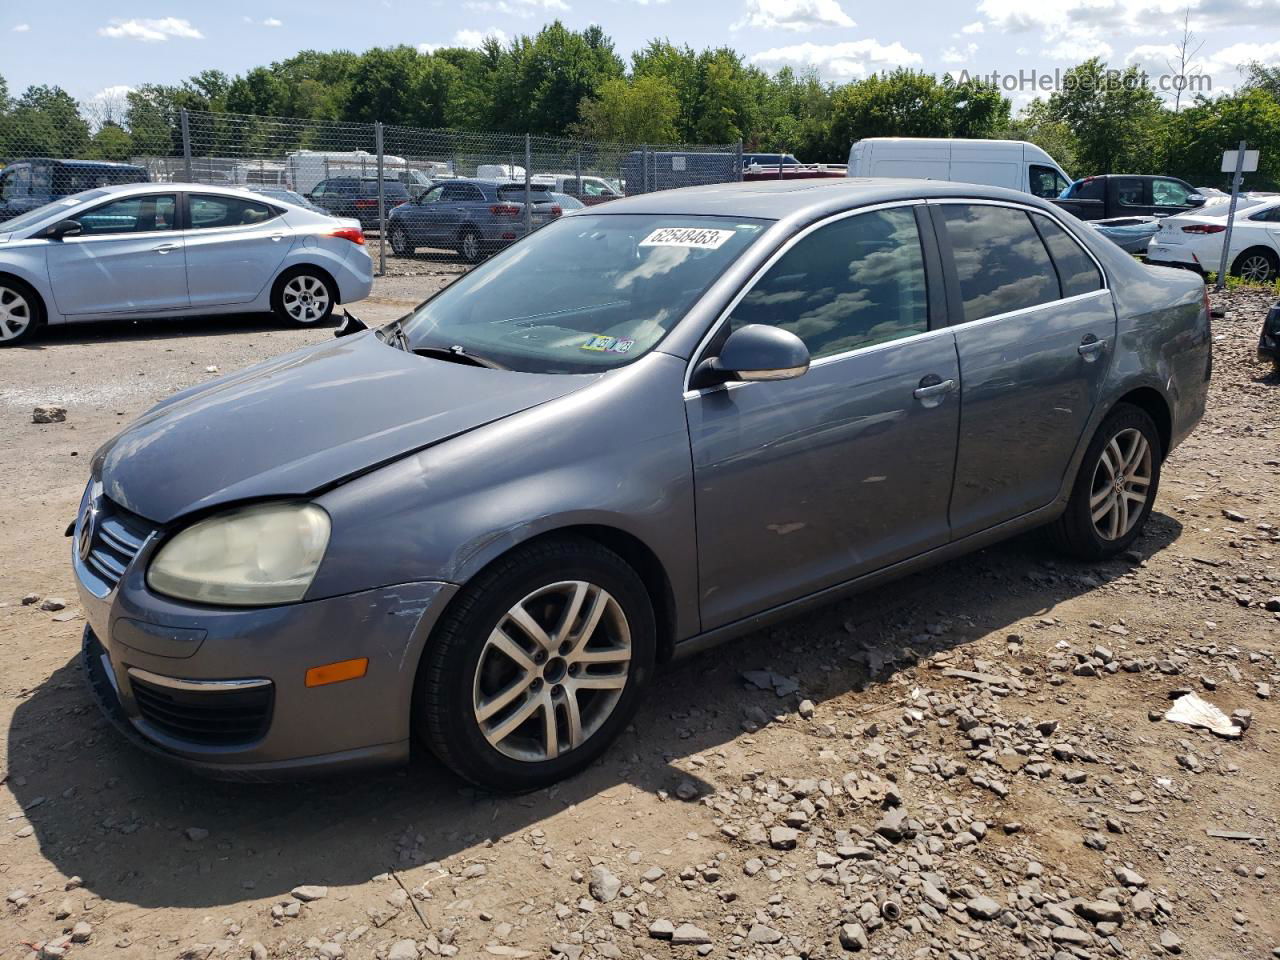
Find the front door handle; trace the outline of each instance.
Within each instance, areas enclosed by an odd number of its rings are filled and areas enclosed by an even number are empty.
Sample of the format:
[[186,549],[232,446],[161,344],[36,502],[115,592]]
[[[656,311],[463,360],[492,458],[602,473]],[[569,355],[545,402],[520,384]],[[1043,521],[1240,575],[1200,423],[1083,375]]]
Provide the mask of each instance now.
[[276,233],[271,236],[271,238],[274,242],[278,242],[282,240],[285,234],[281,233]]
[[171,243],[163,243],[152,248],[155,253],[166,254],[177,249],[177,244]]
[[1101,355],[1106,346],[1105,340],[1101,340],[1092,334],[1086,334],[1078,348],[1079,355],[1091,362]]
[[953,378],[944,380],[937,375],[931,374],[921,379],[919,386],[913,392],[913,396],[927,406],[936,406],[948,394],[956,388],[956,382]]

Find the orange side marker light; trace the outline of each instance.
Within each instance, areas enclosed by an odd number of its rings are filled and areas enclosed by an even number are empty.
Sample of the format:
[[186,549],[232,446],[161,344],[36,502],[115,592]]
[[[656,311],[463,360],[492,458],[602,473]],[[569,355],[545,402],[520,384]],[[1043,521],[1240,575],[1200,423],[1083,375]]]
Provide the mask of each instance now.
[[357,658],[309,668],[306,673],[305,684],[308,688],[321,686],[345,681],[360,678],[366,675],[369,662],[367,658]]

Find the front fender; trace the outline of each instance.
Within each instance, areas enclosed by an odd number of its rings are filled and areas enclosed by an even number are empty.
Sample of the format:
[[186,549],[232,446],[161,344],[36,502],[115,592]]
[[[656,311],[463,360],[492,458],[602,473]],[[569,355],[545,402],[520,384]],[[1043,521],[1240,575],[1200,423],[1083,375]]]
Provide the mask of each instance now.
[[677,637],[698,633],[696,548],[691,462],[682,395],[683,361],[656,352],[578,392],[477,429],[344,484],[317,499],[333,518],[330,545],[308,597],[339,594],[417,578],[463,584],[496,558],[536,536],[577,525],[603,526],[626,533],[646,546],[663,567],[674,593]]

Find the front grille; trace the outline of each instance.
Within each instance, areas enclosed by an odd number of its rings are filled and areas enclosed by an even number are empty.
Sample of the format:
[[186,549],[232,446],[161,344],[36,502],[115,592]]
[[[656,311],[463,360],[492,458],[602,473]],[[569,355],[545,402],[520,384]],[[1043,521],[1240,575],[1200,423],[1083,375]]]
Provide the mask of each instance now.
[[273,685],[269,684],[244,689],[209,691],[177,689],[149,682],[131,673],[130,682],[135,703],[142,718],[154,728],[179,740],[207,746],[230,746],[247,744],[260,739],[266,732],[270,723],[273,701]]
[[154,531],[154,527],[146,520],[124,509],[105,497],[100,497],[95,505],[97,509],[96,524],[90,551],[83,564],[87,580],[95,580],[88,584],[96,595],[104,596],[116,586],[144,543]]

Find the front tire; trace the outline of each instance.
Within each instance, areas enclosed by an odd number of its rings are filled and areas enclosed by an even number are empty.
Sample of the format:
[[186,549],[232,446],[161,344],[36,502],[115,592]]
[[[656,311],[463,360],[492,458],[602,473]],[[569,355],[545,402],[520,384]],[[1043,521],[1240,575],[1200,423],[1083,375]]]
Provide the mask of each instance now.
[[656,651],[656,629],[651,601],[638,575],[621,557],[591,540],[559,537],[520,548],[485,570],[456,597],[428,642],[415,693],[415,729],[436,755],[463,778],[490,790],[521,792],[536,789],[577,773],[596,760],[632,717],[652,670]]
[[331,281],[325,274],[311,267],[301,267],[283,274],[276,283],[271,300],[273,313],[283,321],[301,326],[315,326],[325,324],[330,318],[337,301],[337,293]]
[[1135,406],[1121,403],[1110,413],[1099,428],[1085,453],[1065,513],[1051,526],[1051,535],[1061,550],[1080,559],[1097,560],[1117,555],[1129,547],[1140,534],[1149,516],[1158,492],[1163,452],[1160,436],[1149,414]]
[[1273,282],[1280,273],[1280,259],[1274,252],[1261,248],[1251,248],[1240,255],[1233,264],[1231,274],[1248,282],[1264,284]]
[[16,279],[0,277],[0,347],[16,346],[30,341],[44,322],[44,308],[39,296],[29,285]]

